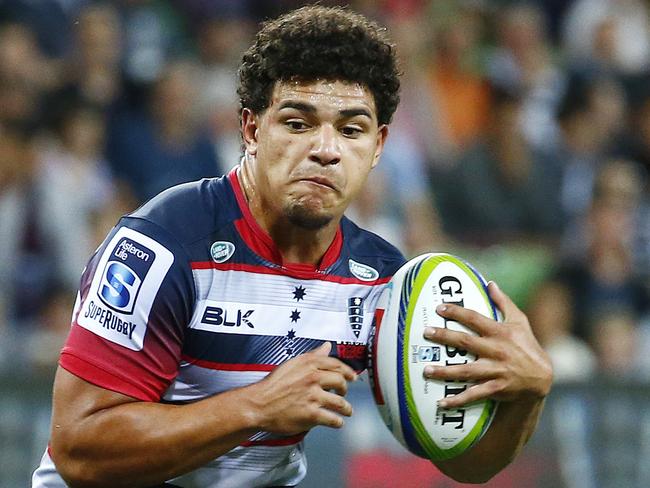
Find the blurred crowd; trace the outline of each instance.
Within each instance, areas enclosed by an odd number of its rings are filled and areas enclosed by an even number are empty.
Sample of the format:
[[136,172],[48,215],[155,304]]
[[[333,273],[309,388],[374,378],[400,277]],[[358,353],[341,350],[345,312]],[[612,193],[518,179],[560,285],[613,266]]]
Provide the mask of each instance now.
[[[387,25],[398,48],[403,76],[402,98],[382,161],[348,216],[396,244],[408,257],[426,251],[447,251],[467,258],[502,286],[529,315],[535,333],[554,360],[557,381],[585,380],[597,374],[650,380],[650,244],[650,6],[643,0],[506,1],[502,0],[358,0],[350,6]],[[222,175],[239,162],[240,152],[236,88],[236,68],[260,21],[305,3],[291,0],[0,0],[0,368],[52,368],[67,333],[79,278],[86,261],[118,219],[165,188],[181,182]]]

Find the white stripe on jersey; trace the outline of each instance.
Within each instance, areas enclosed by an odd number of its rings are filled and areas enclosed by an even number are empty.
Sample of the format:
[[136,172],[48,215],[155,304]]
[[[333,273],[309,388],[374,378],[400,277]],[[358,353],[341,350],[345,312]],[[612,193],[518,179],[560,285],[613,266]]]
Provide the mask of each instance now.
[[302,443],[292,446],[271,447],[257,446],[245,448],[236,448],[223,456],[185,476],[169,481],[180,486],[199,486],[207,488],[230,488],[278,486],[295,486],[304,478],[307,469]]
[[180,366],[178,375],[163,395],[163,401],[196,401],[235,388],[246,386],[259,381],[269,373],[264,371],[222,371],[205,368],[182,361]]
[[[264,487],[270,484],[291,486],[297,484],[304,478],[306,471],[306,462],[302,443],[288,446],[265,446],[237,447],[211,462],[185,475],[170,481],[179,486],[200,486],[206,488]],[[57,471],[47,450],[32,477],[32,488],[67,488],[66,484]]]
[[[189,327],[206,331],[233,334],[249,334],[273,336],[284,336],[291,327],[295,328],[297,337],[344,342],[367,342],[377,300],[386,285],[343,284],[316,280],[302,280],[285,276],[231,270],[227,271],[198,269],[193,272],[198,291],[197,304]],[[360,327],[356,329],[359,335],[355,334],[350,322],[351,310],[349,300],[360,298]],[[297,290],[303,291],[297,296]]]
[[[205,300],[198,302],[189,328],[229,334],[249,334],[269,336],[285,336],[289,328],[296,328],[296,337],[322,340],[362,342],[366,342],[372,321],[373,315],[367,308],[363,307],[363,318],[360,337],[356,337],[349,323],[348,311],[306,310],[295,305],[256,305],[252,302],[245,303],[228,301],[224,299],[219,301]],[[295,321],[291,320],[292,314],[295,314]],[[248,312],[248,316],[242,319]]]
[[[386,284],[372,285],[350,283],[339,283],[314,279],[306,280],[279,275],[230,270],[226,271],[211,269],[194,269],[193,273],[197,291],[197,300],[204,300],[227,301],[260,305],[281,305],[331,311],[347,311],[347,299],[353,297],[362,297],[366,299],[366,307],[374,311],[375,305],[380,293],[384,288]],[[305,290],[304,296],[300,300],[294,299],[294,293],[299,286]]]

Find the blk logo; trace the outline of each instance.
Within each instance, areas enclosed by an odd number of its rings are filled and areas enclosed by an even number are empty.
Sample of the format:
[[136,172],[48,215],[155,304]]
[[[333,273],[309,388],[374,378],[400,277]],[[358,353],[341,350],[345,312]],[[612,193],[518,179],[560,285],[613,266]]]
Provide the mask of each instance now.
[[255,327],[249,319],[249,317],[253,314],[254,310],[249,310],[245,311],[238,309],[232,309],[228,310],[221,307],[210,306],[206,306],[204,313],[200,322],[207,325],[231,327],[237,327],[246,326],[253,329]]

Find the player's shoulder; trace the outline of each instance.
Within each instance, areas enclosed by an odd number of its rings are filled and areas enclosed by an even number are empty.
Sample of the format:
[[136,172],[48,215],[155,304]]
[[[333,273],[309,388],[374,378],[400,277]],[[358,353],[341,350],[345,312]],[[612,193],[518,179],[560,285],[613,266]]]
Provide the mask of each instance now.
[[405,257],[399,249],[378,235],[368,230],[362,228],[346,217],[344,217],[341,222],[342,231],[345,237],[345,244],[351,259],[357,258],[363,262],[379,269],[383,269],[382,275],[392,275],[400,266],[406,262]]
[[151,199],[135,211],[127,216],[127,219],[138,219],[151,223],[176,237],[181,244],[195,241],[210,233],[237,217],[237,208],[230,184],[225,176],[217,178],[206,178],[196,181],[182,184],[169,188]]

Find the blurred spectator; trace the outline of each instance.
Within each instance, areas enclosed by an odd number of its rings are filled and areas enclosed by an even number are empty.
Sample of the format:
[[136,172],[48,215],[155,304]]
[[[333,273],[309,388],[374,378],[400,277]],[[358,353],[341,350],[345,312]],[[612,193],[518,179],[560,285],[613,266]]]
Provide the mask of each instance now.
[[122,47],[120,22],[116,9],[108,4],[98,4],[86,7],[80,12],[75,27],[75,48],[72,53],[70,67],[68,72],[72,77],[69,82],[76,95],[87,103],[93,104],[99,107],[109,107],[121,93],[120,66]]
[[554,147],[558,139],[558,129],[555,117],[556,110],[565,82],[565,75],[556,65],[548,39],[543,12],[537,7],[527,2],[518,2],[506,7],[502,12],[497,14],[497,46],[488,58],[488,76],[491,82],[502,89],[521,92],[522,99],[521,121],[524,135],[529,142],[537,147],[548,150]]
[[73,41],[69,27],[80,6],[94,0],[40,0],[36,1],[22,0],[3,0],[0,4],[0,19],[4,16],[22,24],[30,26],[37,38],[40,50],[50,59],[57,59],[62,58],[68,54]]
[[632,310],[619,309],[607,307],[602,307],[592,321],[592,335],[591,339],[598,362],[599,374],[618,379],[635,377],[639,372],[639,355],[640,351],[637,347],[639,340],[639,327],[638,314]]
[[123,66],[124,74],[130,88],[134,89],[137,93],[148,87],[162,76],[167,64],[173,59],[186,55],[190,47],[184,28],[183,19],[168,1],[162,0],[118,0],[117,4],[120,14],[123,28],[122,32],[124,45]]
[[373,171],[370,176],[365,186],[364,190],[349,208],[346,215],[354,221],[358,225],[377,234],[390,242],[403,252],[407,252],[405,239],[403,233],[403,228],[399,219],[389,216],[384,207],[385,199],[385,195],[390,191],[387,187],[387,182],[384,174],[378,171]]
[[[634,246],[635,268],[643,271],[647,281],[650,287],[650,93],[645,86],[642,95],[638,97],[637,102],[632,108],[630,126],[636,130],[627,131],[625,144],[622,148],[622,153],[628,158],[639,163],[640,167],[639,177],[641,181],[640,185],[642,192],[637,223],[636,241]],[[644,84],[648,84],[648,78],[644,76]]]
[[398,49],[398,58],[403,71],[401,82],[401,100],[391,125],[391,136],[388,140],[389,145],[395,132],[401,132],[410,142],[412,151],[427,164],[442,170],[454,164],[455,148],[444,126],[445,121],[439,105],[434,102],[434,94],[430,87],[431,83],[428,71],[422,68],[430,63],[430,26],[422,21],[422,12],[417,15],[397,15],[390,27]]
[[560,190],[565,226],[565,246],[571,247],[571,240],[578,222],[582,219],[590,205],[596,176],[604,161],[618,143],[618,137],[624,128],[625,102],[623,89],[619,82],[608,76],[594,74],[593,76],[579,75],[571,78],[558,111],[558,117],[561,129],[561,142],[552,156],[555,160],[561,162],[563,175]]
[[28,366],[38,371],[48,372],[57,364],[61,349],[69,332],[74,300],[74,293],[67,287],[53,284],[44,298],[37,320],[38,326],[28,337],[26,341],[17,341],[16,345],[23,350],[20,360],[25,362]]
[[37,159],[36,130],[30,126],[6,123],[0,126],[0,247],[7,259],[0,259],[0,294],[6,297],[7,314],[14,323],[28,324],[34,318],[41,300],[47,290],[53,274],[48,245],[39,223],[39,199],[37,195],[36,174]]
[[605,311],[626,310],[637,324],[650,309],[650,298],[643,282],[633,267],[632,251],[633,237],[636,229],[635,220],[639,202],[639,181],[631,163],[622,161],[612,161],[606,165],[598,175],[594,192],[594,197],[585,220],[582,236],[576,236],[576,241],[582,245],[582,250],[576,249],[575,255],[564,263],[559,272],[558,276],[571,292],[575,318],[575,334],[587,341],[594,341],[594,332]]
[[236,93],[237,85],[237,69],[243,50],[247,47],[251,29],[248,21],[239,17],[224,18],[214,17],[203,22],[198,33],[198,43],[201,65],[197,87],[198,97],[197,105],[203,118],[208,122],[213,131],[213,138],[218,142],[217,147],[219,159],[222,164],[220,172],[225,174],[232,167],[238,164],[241,154],[241,140],[239,130],[238,98]]
[[479,69],[477,61],[478,42],[481,34],[481,25],[475,11],[470,8],[462,8],[458,2],[432,2],[432,17],[435,21],[433,33],[433,43],[428,68],[433,103],[440,117],[440,128],[443,132],[443,137],[450,141],[456,152],[477,140],[485,129],[490,108],[490,96],[489,89]]
[[453,235],[466,242],[486,244],[517,238],[554,238],[561,224],[557,191],[560,175],[555,161],[534,150],[525,140],[519,123],[523,99],[518,95],[501,90],[494,93],[494,105],[488,126],[489,130],[484,140],[468,149],[460,158],[456,169],[449,175],[442,199],[441,213],[447,230]]
[[268,18],[273,14],[269,10],[277,9],[278,1],[240,0],[172,0],[172,5],[186,17],[191,28],[192,32],[200,32],[202,26],[206,21],[234,19],[247,20],[256,23],[259,19]]
[[55,65],[42,54],[38,45],[36,37],[29,25],[18,23],[8,23],[0,26],[0,78],[7,82],[23,84],[31,90],[40,90],[49,88],[56,85],[59,73],[55,69]]
[[53,263],[58,281],[71,292],[78,287],[79,278],[89,256],[98,245],[93,230],[96,217],[115,195],[107,165],[102,154],[105,135],[105,122],[101,112],[87,105],[77,104],[68,107],[59,124],[59,130],[48,146],[41,151],[37,177],[38,181],[39,225],[47,239],[48,245],[54,258]]
[[164,73],[153,89],[148,109],[142,111],[126,112],[116,118],[108,143],[109,159],[117,177],[123,179],[140,202],[144,201],[173,185],[219,174],[219,168],[213,143],[197,117],[195,104],[197,99],[196,87],[197,71],[194,63],[177,61],[166,68]]
[[641,0],[575,0],[566,15],[563,31],[563,41],[570,63],[576,67],[597,67],[619,73],[630,74],[642,72],[648,69],[650,60],[650,18],[647,4]]
[[58,84],[58,73],[52,64],[41,55],[33,31],[26,25],[15,23],[8,23],[0,26],[0,122],[7,121],[20,123],[31,122],[40,118],[42,94],[44,90],[50,89]]
[[447,239],[442,227],[442,223],[431,192],[431,186],[427,169],[427,162],[419,148],[408,132],[404,132],[397,123],[391,132],[391,136],[386,143],[380,164],[375,170],[384,182],[380,202],[377,202],[378,210],[382,211],[399,225],[401,236],[399,240],[404,246],[401,250],[407,255],[414,255],[434,249],[441,249]]
[[643,168],[643,184],[645,193],[650,195],[650,91],[647,87],[650,83],[650,78],[644,76],[643,81],[645,86],[635,99],[635,104],[630,107],[630,126],[635,130],[626,132],[626,138],[623,151],[628,158],[639,163]]
[[590,346],[584,341],[573,335],[572,330],[574,325],[573,306],[571,295],[568,289],[561,282],[549,280],[540,285],[532,295],[532,299],[527,311],[529,319],[536,336],[551,358],[554,371],[554,382],[589,380],[596,369],[596,357]]

